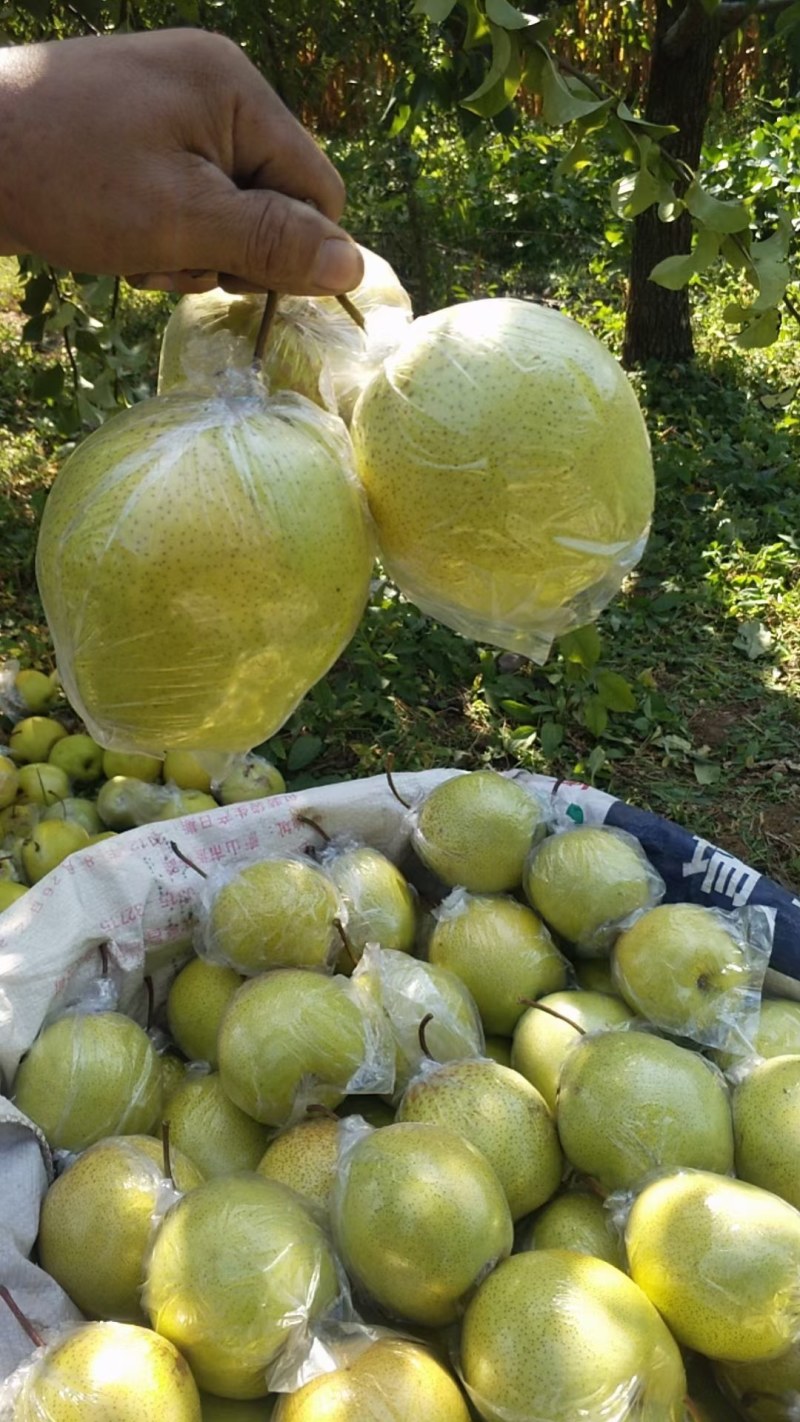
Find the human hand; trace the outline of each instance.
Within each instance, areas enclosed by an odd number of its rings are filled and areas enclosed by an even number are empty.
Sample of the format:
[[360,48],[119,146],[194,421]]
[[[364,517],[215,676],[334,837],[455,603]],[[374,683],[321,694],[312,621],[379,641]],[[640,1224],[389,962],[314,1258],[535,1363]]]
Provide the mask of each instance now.
[[336,170],[237,46],[220,35],[180,28],[142,34],[66,40],[0,49],[0,254],[33,253],[66,270],[129,276],[139,285],[183,292],[203,291],[220,284],[234,291],[270,289],[308,295],[338,294],[357,286],[364,269],[359,251],[338,224],[344,207],[344,187]]

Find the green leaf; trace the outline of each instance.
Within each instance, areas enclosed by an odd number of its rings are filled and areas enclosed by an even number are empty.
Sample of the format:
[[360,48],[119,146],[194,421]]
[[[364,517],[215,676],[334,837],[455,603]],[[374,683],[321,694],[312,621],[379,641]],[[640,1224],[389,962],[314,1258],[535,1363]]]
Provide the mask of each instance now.
[[702,7],[708,16],[712,15],[718,8],[722,0],[701,0]]
[[44,309],[47,303],[54,285],[52,278],[48,273],[41,273],[28,280],[25,286],[25,294],[21,304],[22,311],[29,316],[39,315]]
[[627,680],[616,672],[600,668],[596,674],[596,682],[599,697],[605,707],[609,710],[622,713],[634,711],[637,707],[636,699],[632,688]]
[[749,255],[751,236],[750,231],[743,231],[733,236],[726,236],[721,243],[720,250],[721,254],[733,269],[747,271],[753,273]]
[[319,737],[311,735],[301,735],[293,743],[289,751],[286,764],[289,771],[299,771],[307,766],[318,757],[323,747],[323,742]]
[[781,316],[778,308],[772,308],[763,312],[737,335],[736,340],[737,345],[743,349],[751,349],[762,348],[773,344],[779,335],[781,324]]
[[782,36],[795,27],[800,21],[800,0],[795,0],[795,3],[791,5],[778,16],[775,27],[775,31],[777,35]]
[[[600,99],[577,79],[568,80],[562,75],[549,51],[542,45],[537,43],[530,52],[539,51],[544,61],[533,67],[529,64],[526,70],[526,81],[538,69],[538,82],[542,100],[542,113],[545,123],[553,127],[561,127],[570,122],[611,106],[612,99]],[[535,88],[535,79],[531,86]]]
[[23,327],[21,333],[21,340],[26,343],[35,344],[39,344],[42,340],[45,332],[46,316],[43,311],[26,322]]
[[669,290],[677,290],[685,286],[693,275],[701,273],[709,267],[718,256],[720,244],[720,235],[708,229],[702,229],[697,235],[691,252],[663,259],[650,273],[650,280]]
[[616,105],[616,113],[622,122],[653,139],[657,140],[675,133],[679,131],[677,127],[673,125],[652,123],[633,114],[623,100]]
[[558,640],[558,647],[563,657],[569,662],[577,663],[590,671],[598,662],[602,653],[602,645],[600,634],[592,623],[563,635]]
[[605,764],[607,760],[607,756],[605,750],[600,746],[595,746],[589,755],[586,767],[586,772],[591,783],[594,783],[595,778],[599,771]]
[[38,399],[57,399],[64,387],[64,371],[60,365],[54,365],[39,371],[32,382],[32,395]]
[[777,228],[769,238],[751,244],[749,256],[754,269],[751,281],[755,279],[759,294],[752,308],[754,312],[761,312],[777,304],[782,300],[791,277],[791,271],[787,260],[792,240],[792,226],[787,212],[781,212]]
[[486,0],[486,13],[489,20],[496,25],[509,29],[519,29],[526,28],[528,24],[528,18],[506,0]]
[[721,768],[718,764],[714,764],[703,760],[696,760],[694,763],[694,773],[697,780],[700,785],[710,785],[719,781],[721,773]]
[[610,201],[613,210],[618,217],[630,219],[640,214],[655,203],[659,203],[674,197],[674,191],[644,165],[637,173],[624,175],[612,185]]
[[687,188],[684,199],[689,212],[703,225],[719,233],[735,233],[750,227],[750,213],[747,204],[741,201],[722,201],[707,192],[695,178]]
[[426,16],[435,23],[443,23],[456,6],[457,0],[415,0],[412,10],[412,14],[421,14]]
[[464,0],[467,14],[467,28],[463,43],[464,50],[471,50],[490,38],[490,28],[485,14],[478,6],[477,0]]
[[503,699],[499,704],[510,720],[520,723],[529,721],[531,714],[531,706],[511,699]]
[[539,734],[539,746],[542,754],[548,759],[556,754],[564,740],[564,726],[551,721],[542,724]]
[[492,60],[490,68],[483,82],[476,90],[461,101],[463,107],[486,118],[493,117],[512,102],[520,86],[522,75],[522,66],[517,36],[492,23],[490,29],[492,41]]
[[601,736],[607,728],[608,722],[608,711],[599,696],[591,695],[586,701],[582,709],[582,718],[585,725],[592,734],[597,737]]

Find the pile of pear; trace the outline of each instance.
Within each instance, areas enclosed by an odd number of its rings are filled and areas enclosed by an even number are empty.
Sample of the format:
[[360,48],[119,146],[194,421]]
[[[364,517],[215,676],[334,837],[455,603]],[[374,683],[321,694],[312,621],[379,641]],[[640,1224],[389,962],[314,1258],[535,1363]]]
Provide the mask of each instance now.
[[36,1256],[86,1321],[49,1340],[15,1382],[14,1422],[36,1417],[188,1422],[272,1417],[275,1422],[575,1422],[792,1421],[800,1403],[800,1003],[762,994],[764,964],[737,919],[688,904],[660,903],[664,885],[636,842],[612,829],[584,825],[554,832],[546,805],[514,779],[485,770],[453,775],[408,809],[409,852],[401,868],[359,840],[328,840],[323,817],[309,828],[308,850],[196,875],[195,952],[177,971],[163,1009],[146,1029],[118,1012],[78,1010],[43,1027],[12,1083],[16,1104],[42,1128],[62,1165],[42,1204]]
[[9,703],[16,716],[8,719],[7,744],[0,742],[0,914],[71,854],[125,830],[144,824],[212,810],[222,805],[284,793],[285,782],[278,768],[256,753],[227,758],[217,766],[188,751],[167,751],[164,757],[104,750],[87,732],[64,699],[57,675],[26,667],[17,673]]

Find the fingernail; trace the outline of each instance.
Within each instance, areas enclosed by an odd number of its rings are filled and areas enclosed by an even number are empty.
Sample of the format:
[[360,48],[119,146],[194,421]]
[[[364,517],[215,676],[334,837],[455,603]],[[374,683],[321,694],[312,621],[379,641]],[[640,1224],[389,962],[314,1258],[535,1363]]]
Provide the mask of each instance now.
[[345,238],[328,238],[321,244],[311,276],[312,283],[333,293],[339,293],[349,290],[358,285],[362,272],[361,257],[355,244]]

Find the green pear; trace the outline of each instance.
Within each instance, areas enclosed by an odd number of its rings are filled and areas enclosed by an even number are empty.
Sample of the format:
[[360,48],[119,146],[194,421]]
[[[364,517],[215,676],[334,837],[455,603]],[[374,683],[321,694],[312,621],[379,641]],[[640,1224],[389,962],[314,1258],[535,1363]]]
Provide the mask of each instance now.
[[274,1398],[262,1398],[250,1401],[220,1398],[208,1393],[200,1392],[201,1410],[201,1422],[267,1422],[274,1421]]
[[[749,1422],[794,1422],[800,1409],[800,1340],[795,1339],[790,1347],[778,1357],[764,1361],[743,1363],[719,1362],[714,1366],[714,1374],[723,1392],[736,1406],[735,1418],[744,1417]],[[735,1422],[734,1413],[730,1411],[725,1416],[725,1422],[728,1416]]]
[[266,1370],[285,1346],[334,1303],[338,1289],[335,1263],[328,1241],[298,1197],[284,1187],[254,1173],[210,1180],[189,1193],[168,1211],[153,1241],[143,1300],[153,1327],[181,1350],[201,1388],[227,1398],[255,1398],[267,1395]]
[[408,1122],[370,1132],[354,1144],[343,1165],[334,1195],[332,1211],[336,1244],[351,1278],[389,1314],[438,1329],[454,1321],[465,1298],[487,1269],[511,1252],[514,1230],[506,1196],[498,1176],[483,1154],[455,1131],[425,1122]]
[[681,1166],[725,1174],[733,1169],[733,1131],[729,1094],[722,1075],[699,1054],[648,1032],[611,1030],[582,1037],[564,1058],[559,1081],[556,1117],[561,1144],[568,1161],[579,1172],[595,1179],[605,1191],[632,1188],[652,1170]]
[[268,1146],[256,1168],[259,1174],[288,1186],[327,1216],[337,1173],[339,1141],[339,1120],[326,1117],[301,1121],[280,1133]]
[[314,1378],[292,1394],[281,1396],[274,1415],[274,1422],[407,1422],[411,1419],[427,1419],[431,1422],[469,1422],[469,1414],[465,1400],[454,1378],[432,1354],[418,1343],[398,1336],[386,1335],[373,1340],[367,1336],[348,1348],[342,1347],[335,1356],[337,1368]]
[[[382,1007],[395,1041],[396,1094],[401,1094],[427,1056],[438,1062],[482,1055],[483,1033],[477,1008],[467,988],[459,977],[445,968],[420,961],[397,951],[368,948],[352,978],[355,988]],[[427,1022],[424,1031],[424,1051],[420,1036],[423,1019]]]
[[103,773],[107,781],[119,777],[131,778],[150,783],[155,783],[161,779],[163,762],[160,757],[142,753],[105,750],[103,756]]
[[616,940],[612,956],[614,977],[620,994],[635,1012],[667,1031],[707,1045],[723,1047],[744,1042],[756,1030],[758,1001],[763,973],[756,970],[739,931],[716,911],[687,902],[659,906],[644,914]]
[[89,845],[89,836],[86,831],[76,820],[46,820],[42,819],[28,838],[23,841],[21,849],[21,862],[29,883],[36,884],[72,853]]
[[334,853],[323,861],[324,869],[334,884],[345,907],[347,948],[342,950],[337,960],[337,971],[352,971],[353,959],[359,959],[369,941],[384,948],[409,953],[413,952],[416,933],[416,899],[413,891],[397,867],[382,853],[367,846],[355,846]]
[[18,794],[20,798],[34,804],[47,806],[67,797],[70,792],[70,781],[64,770],[45,761],[28,763],[22,766],[18,773]]
[[[753,1037],[753,1054],[759,1057],[766,1058],[787,1055],[800,1055],[800,1002],[778,998],[762,998],[758,1016],[758,1024]],[[732,1052],[711,1048],[708,1054],[722,1070],[727,1071],[742,1061],[742,1051]]]
[[82,783],[91,783],[102,778],[104,750],[91,737],[83,733],[79,733],[66,736],[57,741],[50,752],[48,762],[63,769],[70,779]]
[[333,1108],[339,1104],[363,1071],[369,1055],[378,1045],[371,1042],[374,1020],[344,979],[298,969],[282,969],[251,979],[236,992],[224,1014],[218,1036],[219,1069],[223,1088],[234,1103],[255,1120],[274,1126],[287,1125],[303,1094],[308,1093],[308,1101]]
[[[145,1273],[144,1262],[152,1230],[153,1218],[166,1185],[162,1143],[148,1136],[133,1135],[105,1138],[83,1151],[49,1189],[41,1206],[38,1241],[39,1262],[86,1316],[128,1322],[143,1322],[140,1295]],[[170,1167],[175,1187],[182,1193],[199,1185],[204,1176],[180,1150],[170,1146]]]
[[18,771],[14,762],[7,756],[0,754],[0,811],[13,804],[17,796],[19,785]]
[[80,797],[68,796],[64,799],[56,802],[45,810],[42,815],[42,821],[55,820],[64,820],[77,823],[83,827],[91,838],[103,832],[103,825],[93,801]]
[[[173,1093],[185,1078],[188,1064],[174,1053],[167,1050],[160,1055],[162,1092],[162,1119]],[[156,1125],[156,1129],[160,1132],[160,1120]]]
[[218,803],[211,794],[195,789],[182,789],[166,785],[161,793],[160,808],[154,819],[158,821],[168,821],[196,814],[202,814],[218,809]]
[[203,950],[215,961],[227,963],[245,976],[280,967],[325,968],[334,959],[342,941],[336,926],[343,912],[338,891],[319,867],[298,858],[276,856],[220,872],[206,881],[198,910],[198,931]]
[[645,1186],[633,1204],[626,1226],[625,1243],[631,1276],[657,1307],[679,1343],[718,1361],[755,1362],[777,1357],[791,1346],[797,1334],[798,1282],[800,1267],[800,1213],[791,1205],[759,1187],[704,1171],[668,1173]]
[[465,983],[477,1005],[486,1032],[511,1035],[525,1008],[525,1002],[566,987],[568,966],[556,948],[546,927],[531,909],[506,896],[475,896],[457,889],[446,898],[436,913],[436,922],[428,947],[429,962],[454,972]]
[[62,676],[68,700],[96,740],[151,754],[172,750],[244,752],[277,732],[311,686],[325,674],[351,638],[366,605],[376,548],[362,490],[353,472],[351,447],[343,423],[289,394],[271,400],[247,373],[212,397],[178,394],[141,401],[112,417],[79,444],[59,471],[40,524],[36,562],[38,584],[45,612],[63,656]]
[[206,1178],[230,1175],[238,1171],[255,1169],[267,1147],[269,1136],[265,1128],[239,1108],[226,1094],[218,1073],[202,1074],[190,1070],[172,1093],[168,1106],[164,1109],[164,1120],[169,1122],[171,1140],[200,1170]]
[[0,913],[9,907],[27,892],[26,886],[8,879],[2,879],[0,882]]
[[36,715],[24,718],[16,723],[9,736],[9,750],[14,761],[18,763],[41,763],[47,761],[50,753],[57,740],[67,736],[67,730],[61,723],[53,718]]
[[206,1062],[214,1069],[218,1065],[217,1050],[217,1037],[220,1021],[230,1000],[244,980],[230,967],[195,958],[182,969],[171,985],[167,999],[167,1020],[170,1033],[180,1049],[190,1060]]
[[463,1376],[480,1416],[488,1422],[533,1418],[556,1422],[575,1422],[575,1418],[641,1419],[654,1422],[683,1422],[686,1381],[680,1352],[666,1325],[642,1291],[620,1270],[600,1259],[568,1250],[546,1249],[519,1254],[502,1262],[481,1285],[467,1308],[461,1333],[460,1358]]
[[506,1067],[511,1067],[511,1041],[510,1037],[492,1036],[486,1036],[484,1052],[487,1057]]
[[113,1322],[92,1322],[77,1327],[34,1357],[15,1405],[14,1422],[112,1422],[202,1422],[198,1390],[187,1362],[170,1342],[147,1327]]
[[598,614],[640,556],[652,514],[654,486],[648,435],[632,386],[614,357],[588,330],[561,313],[529,301],[501,298],[463,302],[418,319],[362,394],[351,425],[357,466],[377,528],[383,566],[404,594],[426,612],[468,637],[543,660],[552,638]]
[[211,792],[212,776],[202,759],[190,751],[186,750],[166,751],[163,764],[163,778],[165,782],[185,790],[196,790],[207,793]]
[[606,959],[599,959],[587,958],[576,961],[573,965],[573,969],[578,987],[584,990],[599,992],[618,997],[618,993],[613,978],[610,961]]
[[545,995],[520,1018],[513,1036],[511,1052],[511,1066],[529,1080],[543,1096],[551,1111],[555,1112],[558,1085],[562,1064],[568,1052],[582,1034],[624,1025],[632,1020],[632,1013],[620,999],[589,991],[568,990]]
[[663,884],[631,837],[610,828],[590,826],[573,826],[567,831],[552,836],[538,846],[526,866],[524,880],[525,897],[551,929],[581,952],[590,955],[607,953],[620,921],[635,911],[651,906],[663,892]]
[[235,758],[234,763],[215,787],[216,796],[221,804],[228,805],[268,797],[285,793],[286,785],[283,775],[272,763],[252,752]]
[[14,685],[14,690],[29,713],[39,715],[48,711],[57,701],[59,693],[59,684],[57,673],[46,674],[34,668],[24,668],[17,673]]
[[735,1086],[732,1098],[736,1175],[741,1179],[770,1191],[800,1209],[800,1055],[787,1055],[765,1059],[754,1064],[748,1075]]
[[148,1036],[134,1021],[116,1012],[94,1013],[73,1013],[60,1018],[43,1029],[18,1068],[14,1086],[14,1099],[18,1109],[40,1126],[52,1148],[79,1152],[105,1136],[149,1133],[161,1109],[160,1062]]
[[597,1195],[578,1189],[570,1189],[552,1199],[537,1212],[522,1240],[523,1249],[549,1249],[572,1250],[602,1259],[618,1268],[624,1269],[623,1253],[620,1242],[611,1226],[611,1218],[601,1199]]
[[537,799],[512,780],[488,769],[457,775],[443,782],[430,791],[417,811],[412,837],[413,846],[422,862],[450,888],[461,886],[473,893],[481,894],[508,891],[521,884],[524,864],[533,841],[545,832],[544,812]]
[[397,1121],[426,1121],[456,1131],[483,1153],[495,1170],[507,1196],[512,1219],[516,1221],[547,1201],[559,1187],[564,1164],[554,1120],[541,1095],[519,1074],[488,1059],[449,1062],[424,1072],[407,1087],[396,1114]]
[[107,828],[116,831],[126,830],[155,820],[163,807],[163,789],[151,782],[132,777],[117,775],[108,780],[101,786],[97,796],[96,807],[102,822]]

